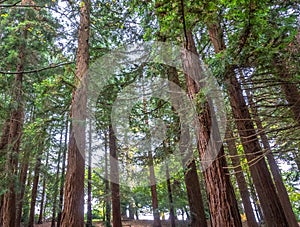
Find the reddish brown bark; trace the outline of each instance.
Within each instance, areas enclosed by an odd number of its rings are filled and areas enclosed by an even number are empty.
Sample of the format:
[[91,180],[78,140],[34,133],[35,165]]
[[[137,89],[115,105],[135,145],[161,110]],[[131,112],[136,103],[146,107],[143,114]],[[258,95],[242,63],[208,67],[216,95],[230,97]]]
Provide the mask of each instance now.
[[159,212],[158,203],[158,199],[156,186],[155,171],[154,173],[153,159],[151,151],[148,154],[149,168],[149,172],[150,184],[152,203],[153,215],[154,219],[153,226],[156,227],[161,227],[160,215]]
[[[57,197],[59,192],[59,188],[58,186],[60,178],[60,171],[61,157],[63,150],[64,149],[62,139],[63,141],[63,128],[60,134],[60,142],[57,161],[56,172],[55,182],[56,186],[54,190],[53,199],[52,214],[51,227],[55,227],[56,220],[57,206]],[[41,214],[39,218],[40,219],[42,220],[41,216]]]
[[234,168],[234,171],[237,182],[241,197],[243,205],[247,220],[247,224],[252,227],[253,226],[254,227],[258,226],[253,210],[250,199],[251,197],[247,187],[247,185],[243,172],[235,143],[235,139],[232,131],[230,126],[228,126],[226,134],[226,142],[228,146],[228,150],[232,164]]
[[[179,147],[182,157],[182,165],[184,169],[184,178],[187,191],[187,195],[190,209],[191,216],[190,220],[192,226],[200,226],[204,227],[207,226],[207,222],[205,213],[204,208],[201,190],[196,166],[195,161],[192,156],[193,153],[190,141],[189,130],[188,126],[184,123],[185,119],[181,119],[182,123],[178,122],[178,127],[180,130],[178,137],[180,142]],[[168,67],[168,73],[169,79],[172,83],[169,84],[169,87],[171,95],[172,104],[175,111],[180,112],[180,111],[184,112],[182,105],[184,102],[180,94],[175,87],[181,87],[180,84],[177,71],[175,67]],[[183,117],[183,113],[177,113]]]
[[119,174],[117,149],[116,138],[112,127],[110,124],[109,129],[109,139],[110,159],[110,173],[111,185],[112,213],[112,222],[113,226],[122,226],[121,217],[120,193],[119,180]]
[[166,162],[166,172],[167,186],[168,196],[170,209],[169,212],[169,219],[171,223],[171,227],[175,227],[176,226],[175,223],[175,215],[174,210],[173,197],[172,192],[171,181],[170,177],[168,164]]
[[81,124],[76,122],[81,121],[85,121],[86,103],[86,79],[89,61],[89,42],[90,20],[90,0],[83,0],[80,6],[80,22],[78,36],[78,48],[76,62],[76,67],[75,76],[77,88],[73,93],[72,100],[72,106],[71,115],[72,119],[77,120],[72,122],[69,138],[68,157],[68,162],[64,194],[65,199],[61,222],[61,226],[65,227],[74,226],[84,226],[84,187],[85,161],[85,156],[84,152],[85,148],[85,127]]
[[18,196],[17,197],[17,204],[16,217],[16,221],[15,225],[16,227],[20,227],[22,214],[23,202],[24,195],[25,191],[25,186],[27,177],[27,173],[29,166],[29,159],[30,153],[28,149],[26,152],[25,150],[24,156],[22,161],[20,177],[20,192]]
[[[294,214],[290,200],[282,179],[281,175],[280,170],[276,162],[271,149],[268,138],[266,134],[261,121],[259,117],[257,108],[254,102],[252,94],[248,88],[247,89],[247,86],[245,91],[250,107],[254,119],[264,148],[267,153],[267,155],[266,155],[269,165],[273,178],[278,194],[285,215],[290,227],[298,227],[298,223]],[[244,76],[242,71],[240,71],[240,77],[243,83],[246,84]]]
[[[209,106],[210,102],[208,98],[203,104],[199,118],[200,128],[198,132],[198,148],[201,161],[207,154],[214,159],[210,165],[206,166],[203,172],[205,180],[208,197],[211,219],[212,226],[242,226],[238,207],[233,188],[230,181],[226,160],[224,154],[223,146],[219,143],[220,139],[216,129],[212,129],[212,121],[214,118],[213,108]],[[192,33],[188,30],[186,34],[187,40],[187,50],[190,51],[183,54],[183,64],[186,75],[186,79],[189,97],[193,100],[200,90],[200,89],[205,87],[205,82],[195,81],[202,78],[200,62],[198,60],[198,55],[193,38]],[[208,145],[211,145],[211,149],[207,151]],[[212,139],[210,136],[212,132]],[[218,144],[220,148],[218,151]],[[217,153],[216,157],[213,156]]]
[[[38,190],[38,186],[39,182],[41,165],[43,151],[43,147],[42,145],[39,149],[36,159],[36,163],[34,169],[34,175],[32,188],[31,192],[31,196],[30,211],[29,218],[28,227],[33,227],[35,223],[35,211],[36,201]],[[46,184],[43,184],[43,192],[45,189]],[[48,161],[48,153],[47,155],[47,159],[46,164]],[[40,210],[43,211],[43,207],[42,206]],[[42,204],[43,202],[43,197],[42,199]],[[44,195],[41,196],[44,197]]]
[[[232,109],[232,111],[245,153],[248,161],[251,174],[263,211],[266,223],[269,226],[287,226],[287,222],[274,185],[270,173],[268,169],[261,150],[250,114],[245,102],[241,88],[235,74],[234,69],[228,66],[227,69],[226,81],[229,99]],[[215,23],[213,24],[208,24],[209,35],[215,49],[215,52],[218,53],[226,49],[222,29],[219,23]]]
[[[10,117],[8,138],[7,139],[7,146],[3,145],[6,147],[7,155],[6,171],[8,183],[8,191],[4,194],[3,211],[3,226],[15,226],[16,212],[16,193],[15,189],[16,187],[14,178],[17,174],[19,147],[21,142],[23,122],[22,87],[23,72],[25,61],[25,46],[21,45],[18,58],[19,62],[17,66],[17,72],[21,72],[16,75],[15,80],[13,88],[14,91],[13,96],[13,101],[16,106],[12,111]],[[24,37],[26,37],[26,31],[24,31]]]

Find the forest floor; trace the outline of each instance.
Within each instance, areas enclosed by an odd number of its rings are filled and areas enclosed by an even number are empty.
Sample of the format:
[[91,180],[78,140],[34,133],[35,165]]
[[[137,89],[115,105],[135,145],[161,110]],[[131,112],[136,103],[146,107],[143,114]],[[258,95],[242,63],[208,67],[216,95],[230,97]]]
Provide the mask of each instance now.
[[[153,221],[151,220],[130,220],[126,221],[122,221],[122,226],[125,227],[152,227],[153,225]],[[186,227],[188,226],[188,222],[184,221],[176,221],[176,226],[179,227]],[[50,227],[51,225],[51,223],[43,223],[45,224],[35,225],[35,227]],[[96,222],[92,224],[96,227],[104,227],[104,224],[101,222]],[[162,221],[162,227],[168,227],[170,226],[170,222],[165,220],[166,221]],[[243,223],[243,227],[247,227],[247,223]]]

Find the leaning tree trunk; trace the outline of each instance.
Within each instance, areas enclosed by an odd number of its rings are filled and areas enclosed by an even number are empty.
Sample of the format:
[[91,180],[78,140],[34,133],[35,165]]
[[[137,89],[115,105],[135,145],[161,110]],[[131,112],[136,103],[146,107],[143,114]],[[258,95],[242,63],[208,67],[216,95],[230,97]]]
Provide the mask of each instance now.
[[75,77],[77,88],[73,93],[72,98],[72,103],[71,116],[75,121],[72,122],[69,138],[68,157],[68,163],[66,176],[65,189],[64,193],[65,195],[64,207],[62,215],[61,226],[66,227],[73,226],[84,227],[84,187],[85,161],[85,156],[84,152],[85,146],[85,127],[77,121],[85,121],[86,103],[86,84],[89,59],[89,42],[90,20],[90,0],[83,0],[80,6],[80,22],[78,34],[78,48],[76,62],[76,68]]
[[[245,92],[250,106],[251,111],[253,115],[263,146],[268,155],[266,155],[269,165],[273,178],[278,194],[284,212],[290,227],[298,227],[298,223],[295,216],[294,212],[293,212],[289,197],[284,184],[283,181],[280,170],[276,162],[270,146],[269,141],[264,128],[258,114],[258,110],[257,107],[254,102],[252,94],[249,89],[250,88],[246,87]],[[245,79],[242,70],[240,70],[240,76],[241,80],[245,85],[246,86]],[[299,103],[300,105],[300,101],[299,99]]]
[[228,146],[228,151],[233,167],[236,179],[240,193],[244,209],[246,215],[247,221],[248,226],[254,227],[258,227],[258,224],[256,220],[254,212],[252,207],[250,198],[251,198],[250,194],[248,190],[246,180],[244,176],[243,171],[238,153],[235,143],[235,139],[230,124],[227,128],[225,139]]
[[121,217],[120,193],[119,178],[118,157],[117,153],[117,149],[116,138],[111,124],[109,127],[109,139],[110,159],[110,175],[111,183],[110,181],[111,186],[111,190],[112,208],[112,215],[113,221],[112,219],[113,226],[122,226]]
[[[218,153],[210,165],[206,166],[203,172],[208,196],[211,219],[212,226],[242,226],[238,206],[232,185],[231,184],[227,168],[226,158],[225,160],[223,145],[220,145],[220,150],[217,150],[218,144],[220,140],[218,133],[218,129],[212,129],[212,121],[215,117],[213,110],[213,106],[210,107],[211,102],[207,98],[202,107],[201,113],[199,113],[199,121],[200,125],[197,133],[199,154],[202,161],[208,152]],[[195,78],[199,79],[203,79],[201,74],[203,71],[200,64],[198,55],[191,31],[186,31],[186,38],[187,50],[183,54],[183,65],[186,75],[186,80],[188,92],[191,99],[195,99],[199,91],[205,87],[205,83],[199,81],[195,81]],[[207,151],[209,143],[211,146],[211,150]],[[210,138],[211,131],[213,136]]]
[[[235,74],[234,68],[228,66],[226,72],[226,81],[230,104],[232,109],[232,111],[241,140],[249,165],[249,167],[258,196],[260,200],[264,215],[266,224],[269,226],[279,227],[280,226],[287,226],[287,221],[285,216],[273,182],[262,153],[253,123],[251,119],[249,111],[246,105],[240,85]],[[216,53],[226,49],[223,33],[220,23],[208,23],[209,36]]]

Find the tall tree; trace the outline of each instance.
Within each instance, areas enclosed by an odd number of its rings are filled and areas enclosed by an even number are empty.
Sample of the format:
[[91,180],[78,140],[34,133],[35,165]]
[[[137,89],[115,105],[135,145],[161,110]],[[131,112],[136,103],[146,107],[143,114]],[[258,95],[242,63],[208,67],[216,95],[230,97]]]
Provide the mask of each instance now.
[[[25,52],[27,35],[29,27],[28,25],[24,25],[21,35],[22,39],[19,46],[16,71],[15,79],[13,89],[12,100],[13,108],[10,114],[9,129],[7,131],[8,135],[2,135],[2,137],[7,138],[7,144],[2,147],[6,147],[7,151],[6,173],[8,178],[8,190],[5,194],[3,200],[2,214],[3,216],[3,226],[15,226],[16,216],[16,179],[18,163],[18,158],[22,134],[23,120],[23,116],[24,112],[23,107],[23,72],[25,67],[25,63],[26,56]],[[21,3],[23,5],[31,5],[33,4],[31,0],[22,0]],[[23,17],[24,21],[27,19]]]
[[[70,226],[84,226],[84,192],[85,156],[84,152],[85,144],[85,135],[83,126],[75,125],[73,120],[69,136],[68,159],[68,163],[66,177],[64,196],[64,207],[62,217],[61,226],[65,227]],[[79,121],[85,121],[86,95],[85,86],[89,62],[89,47],[90,25],[90,0],[83,0],[80,5],[80,21],[78,35],[78,48],[77,53],[75,77],[77,88],[81,88],[73,91],[71,115],[72,119]],[[74,131],[76,131],[76,137]]]
[[[274,226],[287,226],[287,221],[282,209],[275,187],[265,161],[259,144],[251,117],[242,93],[241,87],[237,78],[233,67],[228,65],[226,73],[226,81],[230,104],[231,104],[232,111],[240,137],[245,151],[254,185],[261,203],[265,219],[267,225]],[[223,31],[219,22],[215,20],[216,21],[207,22],[207,25],[210,39],[214,47],[216,53],[220,53],[220,51],[224,51],[226,48]]]
[[263,147],[267,153],[266,155],[273,178],[279,197],[284,212],[288,222],[290,226],[297,227],[298,224],[294,213],[293,212],[289,197],[286,189],[284,185],[280,170],[276,162],[270,146],[269,141],[262,123],[260,119],[257,107],[255,104],[250,88],[246,84],[244,73],[241,69],[240,72],[240,78],[245,87],[245,91],[253,118],[258,130],[258,133],[260,136]]
[[[227,165],[224,155],[224,150],[221,144],[219,152],[217,142],[221,140],[216,129],[211,128],[214,116],[212,105],[210,109],[209,99],[207,98],[202,106],[201,113],[199,113],[199,118],[200,128],[197,133],[199,154],[202,161],[206,154],[209,144],[212,144],[212,150],[208,151],[213,153],[217,152],[218,154],[214,161],[203,171],[209,201],[209,205],[211,216],[211,222],[213,226],[242,226],[238,206],[232,186],[226,169]],[[197,94],[206,86],[200,81],[202,70],[198,58],[198,54],[193,37],[192,32],[190,31],[185,31],[187,51],[183,54],[183,67],[185,71],[188,93],[191,99],[195,99]],[[210,138],[210,134],[212,131],[213,138]],[[199,79],[199,81],[195,81],[195,79]]]

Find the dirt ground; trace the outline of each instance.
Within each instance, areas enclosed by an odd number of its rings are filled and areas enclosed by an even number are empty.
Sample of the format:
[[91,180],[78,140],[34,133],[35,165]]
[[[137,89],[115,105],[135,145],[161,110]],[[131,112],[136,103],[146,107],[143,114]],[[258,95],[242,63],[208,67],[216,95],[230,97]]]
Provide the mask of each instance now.
[[[122,223],[122,227],[152,227],[153,225],[153,221],[149,220],[132,220],[128,221],[123,221]],[[177,227],[187,227],[188,225],[189,224],[185,221],[177,221],[176,224]],[[50,227],[51,225],[51,223],[43,223],[45,224],[35,225],[37,227]],[[97,222],[92,224],[96,227],[104,227],[104,224],[100,222]],[[169,227],[170,225],[171,224],[167,221],[162,221],[162,227]],[[247,227],[247,223],[243,223],[243,227]]]

